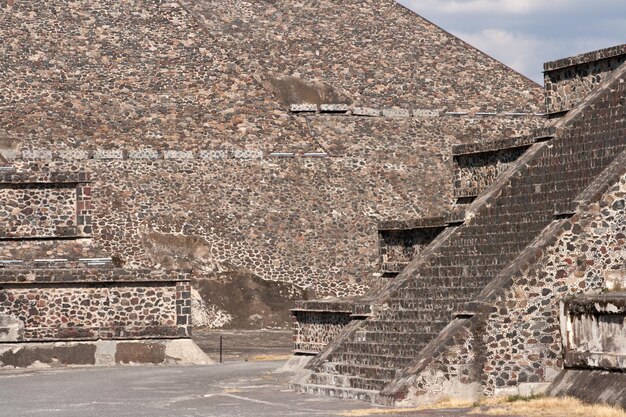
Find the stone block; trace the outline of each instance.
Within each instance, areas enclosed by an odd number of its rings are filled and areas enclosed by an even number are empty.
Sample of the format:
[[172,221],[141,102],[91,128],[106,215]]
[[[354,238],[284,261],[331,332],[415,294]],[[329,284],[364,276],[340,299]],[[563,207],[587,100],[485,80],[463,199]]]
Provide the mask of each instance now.
[[352,114],[356,116],[377,117],[379,117],[381,113],[382,112],[378,109],[371,108],[367,107],[354,107],[352,111]]
[[164,159],[173,160],[185,160],[194,159],[194,153],[195,152],[191,151],[168,150],[164,151],[163,152]]
[[159,159],[160,155],[159,151],[152,149],[140,149],[136,150],[132,150],[128,152],[129,159],[135,159],[154,160]]
[[428,118],[429,117],[437,117],[439,116],[439,112],[438,110],[428,109],[415,109],[413,112],[413,116],[416,117]]
[[103,149],[99,149],[94,152],[94,159],[109,160],[119,160],[124,159],[124,155],[123,150],[119,149],[108,149],[110,150]]
[[22,153],[22,158],[26,160],[51,160],[52,158],[52,152],[49,150],[40,150],[34,149],[36,150],[23,150]]
[[321,113],[345,113],[349,110],[349,106],[346,104],[321,104],[320,109]]
[[317,112],[317,106],[318,105],[314,104],[302,103],[304,104],[292,104],[290,107],[290,111],[294,113],[307,112]]
[[394,118],[406,118],[410,117],[410,114],[409,110],[405,109],[395,108],[391,108],[393,109],[384,109],[382,113],[383,117]]
[[158,343],[125,342],[118,343],[115,355],[115,362],[119,364],[146,363],[151,363],[156,364],[164,362],[165,358],[165,345]]
[[207,160],[216,160],[227,159],[229,156],[229,151],[225,150],[200,150],[199,155],[200,159]]
[[263,151],[259,149],[246,149],[244,150],[235,150],[233,153],[234,158],[237,159],[262,159],[263,157]]

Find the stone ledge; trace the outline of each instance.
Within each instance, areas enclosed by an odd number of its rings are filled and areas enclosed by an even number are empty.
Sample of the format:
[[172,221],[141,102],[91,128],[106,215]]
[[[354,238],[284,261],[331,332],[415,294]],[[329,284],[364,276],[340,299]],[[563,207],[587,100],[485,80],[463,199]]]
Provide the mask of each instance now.
[[622,372],[626,367],[626,356],[619,353],[593,352],[574,352],[570,351],[565,353],[565,364],[567,368],[590,369],[595,369],[607,371],[615,371]]
[[568,314],[577,316],[582,315],[609,315],[613,314],[622,315],[626,315],[626,292],[606,293],[608,294],[580,296],[575,298],[564,300],[564,309]]
[[463,223],[465,222],[466,214],[466,210],[464,209],[454,209],[446,215],[445,220],[446,225],[449,226],[455,224]]
[[[103,257],[101,258],[81,258],[77,260],[75,259],[58,258],[54,259],[51,258],[30,260],[14,259],[0,259],[0,269],[4,268],[17,269],[21,270],[24,269],[32,270],[37,269],[65,269],[98,268],[106,268],[111,269],[116,268],[113,258]],[[19,239],[22,240],[29,240],[27,239]],[[58,238],[51,238],[55,240]],[[81,236],[80,238],[85,238]]]
[[378,225],[378,230],[381,231],[409,230],[423,228],[429,228],[446,227],[446,216],[439,216],[437,217],[408,219],[404,220],[388,220],[380,221]]
[[389,273],[399,273],[403,271],[409,264],[411,262],[396,262],[394,263],[390,262],[386,262],[382,264],[382,269],[381,267],[382,272]]
[[136,270],[115,268],[85,268],[63,269],[24,269],[2,268],[0,272],[0,285],[61,284],[113,283],[142,283],[185,282],[190,281],[190,270],[176,270],[166,271],[143,269]]
[[456,198],[463,198],[478,197],[483,190],[488,187],[472,187],[470,188],[455,188],[453,191],[453,197]]
[[589,63],[622,55],[626,55],[626,44],[624,44],[602,49],[578,55],[557,60],[544,63],[544,72],[549,72],[572,66],[580,65]]
[[480,153],[494,152],[514,148],[529,146],[539,141],[542,141],[554,137],[556,131],[551,128],[546,129],[541,129],[536,131],[531,135],[488,141],[479,143],[463,144],[452,146],[452,156],[459,156]]
[[503,110],[493,111],[474,111],[454,110],[432,109],[418,109],[405,107],[383,108],[374,108],[362,106],[351,106],[344,104],[321,104],[319,107],[315,104],[302,103],[290,105],[289,112],[295,115],[310,116],[324,116],[329,114],[342,115],[350,117],[366,117],[401,118],[433,118],[437,117],[456,118],[477,118],[498,117],[502,118],[537,117],[543,117],[546,115],[530,111],[507,111]]
[[86,172],[59,172],[37,173],[30,173],[11,171],[0,171],[0,186],[19,184],[39,184],[43,185],[64,184],[70,184],[91,183],[91,178],[90,173]]
[[371,314],[371,304],[372,300],[368,298],[351,298],[349,299],[332,299],[326,300],[296,301],[294,308],[290,310],[294,313],[303,312],[326,313],[339,313],[350,314],[353,316],[366,316]]
[[289,311],[296,312],[317,312],[340,313],[352,314],[353,306],[351,302],[336,300],[313,300],[311,301],[296,301],[295,307]]

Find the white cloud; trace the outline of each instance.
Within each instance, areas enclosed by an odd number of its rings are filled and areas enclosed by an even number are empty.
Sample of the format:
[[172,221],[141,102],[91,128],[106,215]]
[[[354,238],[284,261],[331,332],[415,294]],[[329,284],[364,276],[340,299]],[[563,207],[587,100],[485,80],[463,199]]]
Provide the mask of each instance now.
[[417,0],[399,0],[400,3],[433,22],[539,83],[543,83],[542,64],[545,62],[620,44],[626,42],[626,1],[622,0]]
[[439,13],[446,13],[450,14],[459,13],[490,13],[526,14],[551,9],[561,9],[565,7],[570,7],[580,1],[576,0],[553,0],[549,1],[541,0],[405,0],[400,2],[411,8],[426,11],[435,10]]
[[[532,74],[538,71],[536,59],[541,55],[540,52],[544,46],[541,40],[535,37],[521,34],[512,33],[499,29],[486,29],[477,33],[469,33],[455,32],[454,34],[465,41],[490,55],[519,72],[523,74]],[[540,82],[540,77],[532,77],[535,81]]]

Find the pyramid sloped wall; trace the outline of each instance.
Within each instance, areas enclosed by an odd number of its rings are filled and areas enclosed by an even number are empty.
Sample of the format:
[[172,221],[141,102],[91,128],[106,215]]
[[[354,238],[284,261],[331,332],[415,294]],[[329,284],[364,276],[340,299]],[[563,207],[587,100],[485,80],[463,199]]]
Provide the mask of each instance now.
[[[543,392],[566,365],[560,307],[560,302],[577,295],[605,292],[611,287],[611,275],[623,274],[626,269],[626,213],[624,207],[626,192],[626,152],[617,159],[622,168],[614,167],[608,189],[597,200],[593,199],[580,207],[571,219],[556,221],[536,247],[530,249],[527,264],[514,273],[510,281],[488,297],[479,298],[484,304],[475,310],[476,315],[469,319],[457,319],[437,340],[439,347],[428,355],[420,355],[422,360],[419,366],[406,372],[382,393],[404,405],[436,401],[443,395],[477,399],[484,395],[520,394],[525,395]],[[594,369],[615,370],[614,363],[620,352],[610,352],[611,362],[596,362]],[[601,333],[601,329],[597,329],[596,338],[612,337]]]
[[[418,360],[428,363],[428,354],[436,353],[438,338],[454,313],[463,316],[468,303],[475,299],[482,300],[481,291],[487,291],[502,279],[508,279],[521,254],[534,256],[535,241],[548,226],[552,227],[555,216],[567,215],[576,199],[626,148],[624,106],[624,77],[626,66],[622,66],[606,79],[601,86],[584,100],[567,116],[556,124],[556,138],[532,145],[516,164],[483,193],[468,209],[465,224],[440,236],[421,257],[416,258],[377,298],[372,306],[372,316],[359,324],[353,324],[306,367],[313,372],[307,381],[299,381],[296,385],[305,391],[376,400],[380,392],[407,366],[414,371],[420,367],[415,362],[415,353],[428,346],[425,358],[418,356]],[[491,390],[501,386],[494,381],[509,371],[507,364],[504,370],[494,366],[485,373],[476,372],[471,376],[477,380],[493,370],[502,373],[488,383]],[[391,401],[403,398],[408,392],[400,390],[388,394]],[[491,329],[489,336],[496,337],[497,329]],[[497,316],[508,321],[509,315]],[[513,377],[511,386],[519,382]],[[442,355],[442,361],[451,360]],[[557,343],[552,339],[548,343]]]
[[533,82],[518,74],[392,0],[345,1],[325,0],[294,5],[291,1],[257,2],[213,0],[180,2],[197,17],[212,38],[235,46],[231,55],[238,64],[256,72],[260,78],[294,76],[304,81],[313,80],[326,83],[345,95],[349,102],[362,106],[382,108],[400,107],[426,110],[535,112],[543,110],[543,98]]
[[[265,3],[189,3],[138,1],[123,2],[16,2],[3,8],[0,20],[5,58],[0,63],[0,126],[0,153],[14,165],[79,165],[92,173],[93,233],[88,241],[1,242],[2,258],[112,256],[129,267],[193,268],[200,278],[217,271],[246,269],[264,279],[286,281],[330,295],[351,295],[364,293],[379,267],[376,223],[383,218],[401,219],[440,214],[452,201],[450,145],[477,142],[505,134],[523,134],[540,125],[541,88],[393,2],[321,2],[314,7],[282,2],[267,8]],[[411,110],[412,117],[299,116],[291,114],[278,86],[285,77],[294,77],[298,101],[302,88],[322,100],[381,108],[400,107]],[[326,152],[330,158],[273,158],[271,152]],[[320,57],[302,43],[320,50]],[[463,110],[463,115],[446,114]]]

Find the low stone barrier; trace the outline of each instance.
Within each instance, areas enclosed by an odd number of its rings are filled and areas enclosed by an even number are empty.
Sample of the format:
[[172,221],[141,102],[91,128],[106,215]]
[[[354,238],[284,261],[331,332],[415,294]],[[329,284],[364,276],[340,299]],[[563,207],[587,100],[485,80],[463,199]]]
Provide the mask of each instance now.
[[565,355],[565,366],[571,368],[583,368],[621,371],[626,370],[626,293],[610,293],[602,295],[578,297],[561,302],[561,322]]
[[368,316],[370,312],[369,305],[366,300],[343,299],[345,300],[299,301],[292,311],[294,350],[295,354],[313,355],[317,354],[331,341],[340,334],[347,325],[354,320],[361,320]]

